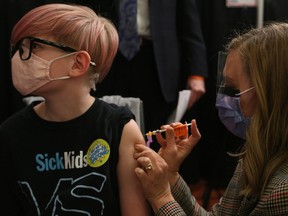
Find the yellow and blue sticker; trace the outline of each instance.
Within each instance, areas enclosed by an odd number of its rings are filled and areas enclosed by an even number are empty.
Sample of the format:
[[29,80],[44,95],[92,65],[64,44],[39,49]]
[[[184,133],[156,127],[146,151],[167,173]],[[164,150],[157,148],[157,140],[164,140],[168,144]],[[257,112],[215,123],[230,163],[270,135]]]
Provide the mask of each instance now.
[[97,139],[91,144],[87,152],[87,161],[89,166],[94,167],[99,167],[103,165],[109,159],[110,153],[110,147],[107,142],[103,139]]

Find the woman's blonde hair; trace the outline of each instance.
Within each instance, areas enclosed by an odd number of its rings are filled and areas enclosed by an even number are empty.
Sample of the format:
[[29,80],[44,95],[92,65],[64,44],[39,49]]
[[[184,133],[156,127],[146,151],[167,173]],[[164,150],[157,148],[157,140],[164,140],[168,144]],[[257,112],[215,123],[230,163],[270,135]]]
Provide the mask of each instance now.
[[231,41],[227,48],[228,52],[235,50],[240,54],[248,74],[255,89],[255,93],[257,97],[257,105],[250,125],[247,132],[246,143],[244,146],[242,157],[243,161],[243,184],[242,195],[258,195],[262,193],[275,170],[288,159],[288,68],[288,23],[278,23],[274,22],[268,24],[262,28],[253,29],[246,33],[237,37]]
[[68,4],[46,4],[33,9],[23,16],[14,27],[11,36],[11,43],[15,44],[22,38],[28,36],[46,35],[54,38],[57,42],[67,46],[69,46],[77,50],[84,50],[88,52],[91,58],[91,61],[96,63],[93,73],[97,75],[99,73],[99,81],[101,82],[110,68],[118,48],[118,36],[117,31],[112,23],[107,19],[99,16],[91,9],[84,6]]

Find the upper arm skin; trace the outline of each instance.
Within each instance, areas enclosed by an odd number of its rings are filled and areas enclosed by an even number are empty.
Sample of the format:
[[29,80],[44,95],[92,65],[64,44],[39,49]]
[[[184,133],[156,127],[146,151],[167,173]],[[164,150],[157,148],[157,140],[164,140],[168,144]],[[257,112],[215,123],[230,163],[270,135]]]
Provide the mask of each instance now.
[[117,167],[118,180],[119,188],[120,200],[122,216],[135,216],[136,211],[138,216],[145,216],[150,215],[150,208],[146,200],[143,195],[141,185],[134,171],[137,166],[137,161],[133,158],[134,150],[134,145],[137,143],[143,143],[145,146],[145,141],[143,136],[137,124],[134,120],[130,120],[124,127],[122,134],[121,141],[119,147],[119,161]]

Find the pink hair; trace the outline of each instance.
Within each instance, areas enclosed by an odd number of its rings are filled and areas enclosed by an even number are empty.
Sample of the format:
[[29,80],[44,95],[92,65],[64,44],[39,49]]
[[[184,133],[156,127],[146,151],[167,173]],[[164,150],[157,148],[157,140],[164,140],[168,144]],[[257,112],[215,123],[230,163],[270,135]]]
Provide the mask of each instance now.
[[110,68],[118,48],[118,36],[117,31],[111,21],[105,18],[99,16],[91,9],[84,6],[68,4],[47,4],[33,9],[23,16],[14,27],[11,36],[11,43],[15,44],[22,38],[28,36],[49,36],[56,40],[56,42],[69,46],[78,50],[85,50],[90,54],[91,60],[96,63],[96,70],[99,74],[99,81],[101,82]]

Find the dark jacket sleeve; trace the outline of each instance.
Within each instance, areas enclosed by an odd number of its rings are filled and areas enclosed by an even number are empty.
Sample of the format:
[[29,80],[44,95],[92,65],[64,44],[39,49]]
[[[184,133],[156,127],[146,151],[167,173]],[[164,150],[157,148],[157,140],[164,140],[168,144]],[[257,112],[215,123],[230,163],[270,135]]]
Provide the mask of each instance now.
[[206,52],[206,47],[202,32],[201,24],[197,5],[195,0],[182,0],[178,2],[177,9],[178,12],[177,17],[178,15],[177,23],[180,40],[181,57],[181,61],[182,69],[188,76],[193,75],[197,75],[205,77],[209,76],[208,75],[207,63]]

